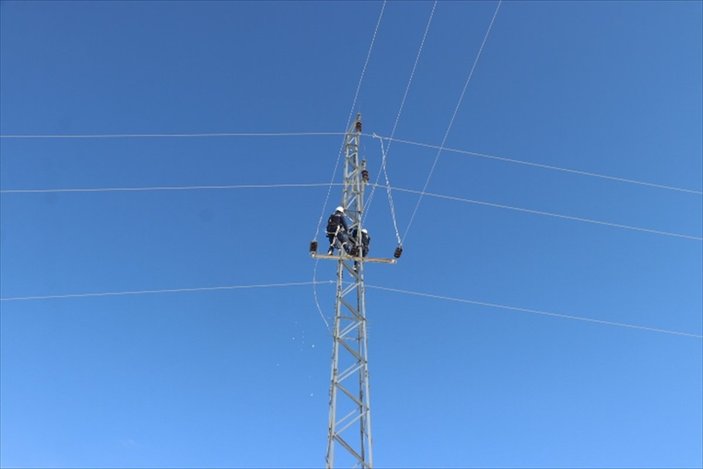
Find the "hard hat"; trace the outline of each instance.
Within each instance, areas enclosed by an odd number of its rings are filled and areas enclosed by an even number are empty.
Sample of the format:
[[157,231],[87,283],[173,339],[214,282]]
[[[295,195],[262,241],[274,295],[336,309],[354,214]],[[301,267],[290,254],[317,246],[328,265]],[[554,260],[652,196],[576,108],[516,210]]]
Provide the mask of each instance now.
[[335,211],[338,212],[344,213],[344,208],[342,206],[338,206]]
[[361,233],[368,234],[368,230],[365,228],[364,227],[361,231],[363,232]]

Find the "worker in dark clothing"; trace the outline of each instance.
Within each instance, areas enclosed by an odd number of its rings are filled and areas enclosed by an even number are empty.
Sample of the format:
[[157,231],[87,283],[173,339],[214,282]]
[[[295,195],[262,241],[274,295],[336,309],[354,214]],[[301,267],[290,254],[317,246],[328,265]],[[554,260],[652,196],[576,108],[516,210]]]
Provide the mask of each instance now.
[[348,243],[348,227],[344,213],[344,209],[342,206],[338,206],[333,214],[328,219],[326,231],[330,246],[328,250],[328,255],[333,255],[335,246],[336,247],[348,253],[349,248]]
[[368,230],[364,228],[361,232],[362,236],[362,254],[364,258],[368,255],[370,242],[370,235],[368,234]]
[[358,249],[357,243],[359,242],[357,229],[356,227],[351,230],[351,238],[353,241],[355,246],[354,255],[366,257],[369,251],[370,237],[366,228],[361,230],[361,249]]

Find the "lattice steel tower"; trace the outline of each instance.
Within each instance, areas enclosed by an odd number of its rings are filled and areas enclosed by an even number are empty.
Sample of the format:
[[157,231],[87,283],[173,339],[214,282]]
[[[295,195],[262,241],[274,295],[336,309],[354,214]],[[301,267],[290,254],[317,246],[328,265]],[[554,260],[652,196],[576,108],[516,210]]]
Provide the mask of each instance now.
[[[337,264],[337,280],[333,337],[327,455],[326,462],[328,469],[335,466],[335,448],[341,447],[352,456],[355,467],[369,468],[373,466],[367,342],[364,277],[364,262],[347,259],[340,255]],[[350,220],[349,231],[361,235],[361,225],[364,206],[364,190],[368,177],[365,171],[365,161],[360,161],[359,146],[362,126],[359,114],[345,136],[344,151],[345,155],[343,189],[341,204]],[[338,458],[340,464],[348,465],[344,458]]]
[[[369,395],[369,383],[366,312],[365,305],[364,263],[370,262],[395,263],[395,259],[360,257],[358,253],[350,255],[341,250],[339,255],[316,254],[317,244],[314,240],[310,249],[313,257],[321,259],[332,259],[337,261],[337,277],[331,373],[328,437],[326,460],[326,468],[341,467],[359,467],[365,469],[373,467],[370,400]],[[341,204],[349,221],[349,233],[356,233],[356,246],[361,246],[362,226],[362,216],[364,212],[364,191],[369,179],[365,160],[360,160],[359,147],[362,128],[361,116],[357,115],[355,121],[345,135],[344,150],[345,155],[343,189]]]

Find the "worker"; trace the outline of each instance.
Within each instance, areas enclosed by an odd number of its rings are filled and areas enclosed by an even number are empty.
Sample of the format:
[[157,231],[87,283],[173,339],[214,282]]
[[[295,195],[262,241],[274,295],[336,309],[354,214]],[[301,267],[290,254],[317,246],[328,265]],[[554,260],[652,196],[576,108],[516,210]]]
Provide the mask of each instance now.
[[355,246],[354,253],[361,256],[366,257],[369,251],[370,237],[366,228],[361,229],[361,250],[355,247],[358,241],[358,232],[355,226],[351,231],[351,238],[353,241]]
[[369,251],[370,239],[371,239],[367,229],[363,228],[361,231],[362,235],[362,251],[363,257],[367,256]]
[[328,219],[326,231],[330,245],[328,251],[328,255],[333,255],[335,246],[347,253],[349,249],[348,242],[348,227],[344,213],[344,209],[342,206],[338,206]]

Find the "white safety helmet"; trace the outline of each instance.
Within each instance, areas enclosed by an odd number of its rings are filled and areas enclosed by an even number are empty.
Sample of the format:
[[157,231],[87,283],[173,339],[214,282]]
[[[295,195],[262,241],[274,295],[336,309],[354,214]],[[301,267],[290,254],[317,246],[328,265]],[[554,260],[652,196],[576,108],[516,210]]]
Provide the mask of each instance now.
[[335,211],[338,212],[344,213],[344,208],[342,206],[338,206]]
[[361,231],[363,232],[361,233],[368,234],[368,230],[365,228],[364,227]]

